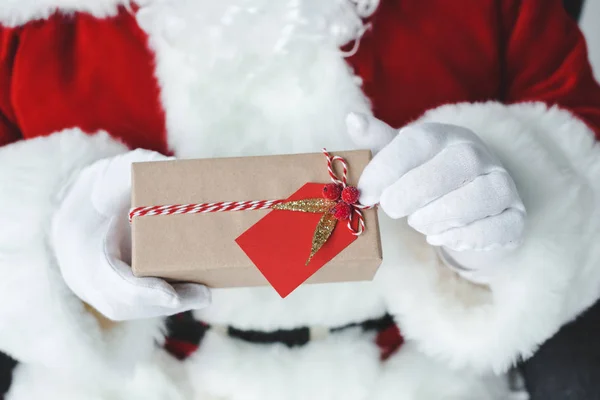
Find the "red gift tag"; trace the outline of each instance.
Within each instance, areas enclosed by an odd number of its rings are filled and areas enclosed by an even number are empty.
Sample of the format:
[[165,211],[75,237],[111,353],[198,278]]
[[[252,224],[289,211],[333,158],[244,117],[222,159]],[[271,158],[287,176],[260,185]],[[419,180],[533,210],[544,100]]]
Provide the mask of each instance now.
[[[311,251],[312,238],[316,227],[323,214],[278,210],[273,210],[236,239],[237,243],[283,299],[354,241],[357,237],[348,230],[345,222],[339,222],[328,240],[313,257],[307,266],[306,263]],[[286,200],[298,200],[322,197],[323,183],[307,183]]]

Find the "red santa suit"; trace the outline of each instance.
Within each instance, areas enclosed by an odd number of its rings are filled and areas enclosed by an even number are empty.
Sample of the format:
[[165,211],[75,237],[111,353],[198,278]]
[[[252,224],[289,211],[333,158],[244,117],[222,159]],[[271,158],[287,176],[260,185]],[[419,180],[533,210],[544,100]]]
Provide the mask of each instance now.
[[[557,0],[495,0],[455,2],[440,0],[383,0],[364,22],[367,29],[352,40],[341,40],[351,18],[337,2],[142,0],[134,4],[124,0],[1,0],[0,5],[0,299],[0,349],[21,361],[8,399],[40,398],[149,399],[373,399],[506,398],[502,380],[487,373],[504,373],[517,360],[530,356],[543,341],[597,300],[600,288],[600,251],[595,245],[599,237],[600,153],[594,137],[600,133],[600,88],[590,72],[583,36]],[[502,160],[513,177],[529,213],[525,242],[488,285],[473,284],[442,264],[435,250],[403,221],[381,220],[385,261],[374,282],[306,285],[283,301],[269,288],[214,290],[212,306],[192,314],[207,330],[197,351],[185,351],[172,337],[166,346],[186,354],[181,362],[155,344],[165,343],[162,319],[124,322],[105,330],[65,284],[47,234],[65,182],[94,161],[141,147],[182,158],[270,154],[352,148],[345,135],[344,116],[353,111],[371,114],[397,128],[417,120],[457,124],[473,130]],[[259,345],[224,334],[225,330],[265,331],[290,330],[307,326],[311,340],[303,346]],[[346,325],[380,319],[391,314],[406,343],[382,362],[374,331]]]

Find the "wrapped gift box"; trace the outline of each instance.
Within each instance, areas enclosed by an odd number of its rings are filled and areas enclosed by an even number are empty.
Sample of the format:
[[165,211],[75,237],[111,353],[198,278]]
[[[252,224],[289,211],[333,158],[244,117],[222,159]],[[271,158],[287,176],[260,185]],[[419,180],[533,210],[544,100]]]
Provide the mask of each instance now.
[[[338,221],[331,237],[307,266],[304,262],[310,251],[313,232],[322,215],[280,210],[253,210],[204,213],[136,216],[132,218],[132,266],[136,276],[152,276],[174,281],[197,282],[215,288],[258,286],[271,284],[284,297],[301,283],[314,283],[371,280],[381,263],[382,257],[376,208],[362,211],[366,228],[360,236],[351,235],[346,221]],[[137,163],[132,164],[132,208],[157,206],[262,200],[315,198],[321,196],[322,187],[331,181],[325,156],[321,153],[254,157],[178,160]],[[370,151],[337,152],[333,155],[344,157],[348,165],[348,184],[353,186],[371,157]],[[334,171],[341,176],[342,168],[334,164]],[[294,282],[280,283],[289,279]]]

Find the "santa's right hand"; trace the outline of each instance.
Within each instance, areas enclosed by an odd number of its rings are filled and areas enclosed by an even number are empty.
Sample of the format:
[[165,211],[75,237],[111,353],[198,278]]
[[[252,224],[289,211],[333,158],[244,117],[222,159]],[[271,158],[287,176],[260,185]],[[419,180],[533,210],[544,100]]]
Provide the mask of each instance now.
[[158,153],[144,150],[136,150],[111,158],[101,160],[83,169],[66,187],[53,219],[51,238],[57,261],[66,284],[82,300],[110,319],[117,321],[167,316],[194,309],[205,308],[210,302],[210,290],[202,285],[186,283],[170,284],[161,279],[134,276],[129,262],[131,255],[131,232],[128,219],[131,188],[131,164],[135,162],[156,161],[168,158]]

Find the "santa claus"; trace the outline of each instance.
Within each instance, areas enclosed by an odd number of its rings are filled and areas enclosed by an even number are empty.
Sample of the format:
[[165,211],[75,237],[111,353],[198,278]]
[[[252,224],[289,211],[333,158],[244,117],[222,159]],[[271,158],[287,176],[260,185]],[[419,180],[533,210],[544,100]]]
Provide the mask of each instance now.
[[[19,361],[7,399],[177,399],[266,400],[503,399],[510,395],[505,373],[598,299],[600,290],[600,152],[594,138],[600,131],[600,87],[592,78],[583,37],[558,0],[480,0],[476,1],[416,0],[139,0],[0,0],[0,8],[0,349]],[[304,285],[282,300],[271,287],[210,290],[200,285],[133,277],[129,265],[128,217],[131,163],[169,157],[190,158],[313,152],[324,147],[336,151],[367,147],[377,153],[360,178],[361,202],[380,206],[384,262],[373,282]]]

